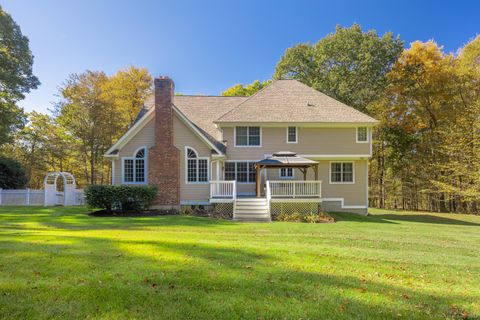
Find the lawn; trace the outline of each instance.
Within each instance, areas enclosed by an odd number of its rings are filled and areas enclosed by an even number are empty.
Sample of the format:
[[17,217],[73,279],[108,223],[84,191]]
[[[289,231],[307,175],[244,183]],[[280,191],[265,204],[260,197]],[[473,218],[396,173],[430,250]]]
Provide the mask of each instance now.
[[400,212],[373,210],[368,218],[336,213],[337,224],[269,223],[239,223],[195,217],[177,216],[130,218],[95,218],[87,216],[85,208],[2,207],[0,211],[0,319],[81,319],[88,318],[115,319],[138,318],[268,319],[277,318],[300,319],[336,318],[377,319],[480,318],[480,216]]

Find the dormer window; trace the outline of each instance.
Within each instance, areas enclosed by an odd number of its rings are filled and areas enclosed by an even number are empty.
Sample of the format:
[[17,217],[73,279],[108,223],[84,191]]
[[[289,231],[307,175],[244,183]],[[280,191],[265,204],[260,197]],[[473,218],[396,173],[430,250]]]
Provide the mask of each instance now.
[[368,143],[369,141],[369,135],[368,128],[366,127],[357,127],[356,132],[356,142],[359,143]]

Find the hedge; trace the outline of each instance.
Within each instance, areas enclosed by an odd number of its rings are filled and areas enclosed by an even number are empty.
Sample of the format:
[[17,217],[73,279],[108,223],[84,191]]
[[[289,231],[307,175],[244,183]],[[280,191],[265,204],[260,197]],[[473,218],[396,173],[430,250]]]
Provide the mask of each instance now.
[[110,185],[95,185],[85,188],[85,199],[88,206],[96,208],[101,208],[107,211],[118,210],[126,211],[143,210],[148,210],[156,197],[158,192],[157,188],[150,186]]

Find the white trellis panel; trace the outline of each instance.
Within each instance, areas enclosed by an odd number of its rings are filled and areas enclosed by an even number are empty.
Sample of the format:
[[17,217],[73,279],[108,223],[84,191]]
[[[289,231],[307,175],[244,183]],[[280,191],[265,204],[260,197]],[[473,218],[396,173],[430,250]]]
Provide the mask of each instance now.
[[[73,175],[67,172],[52,172],[47,174],[44,181],[44,190],[20,189],[0,189],[0,205],[43,205],[47,206],[60,205],[84,205],[84,193],[82,189],[75,189],[76,184]],[[57,179],[59,178],[63,179],[63,191],[57,191]]]

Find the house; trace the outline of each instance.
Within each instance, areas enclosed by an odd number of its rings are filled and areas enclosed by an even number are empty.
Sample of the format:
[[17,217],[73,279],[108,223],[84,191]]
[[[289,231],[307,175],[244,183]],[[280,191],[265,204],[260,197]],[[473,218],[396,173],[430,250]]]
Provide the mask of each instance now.
[[112,160],[112,184],[149,184],[157,186],[159,190],[156,206],[178,208],[182,205],[212,205],[224,210],[232,211],[236,220],[270,220],[270,213],[316,210],[319,206],[323,210],[367,215],[368,197],[368,160],[372,155],[372,128],[378,121],[296,80],[277,80],[250,97],[194,96],[174,96],[174,83],[169,77],[161,77],[154,80],[154,97],[146,103],[134,124],[104,155]]

